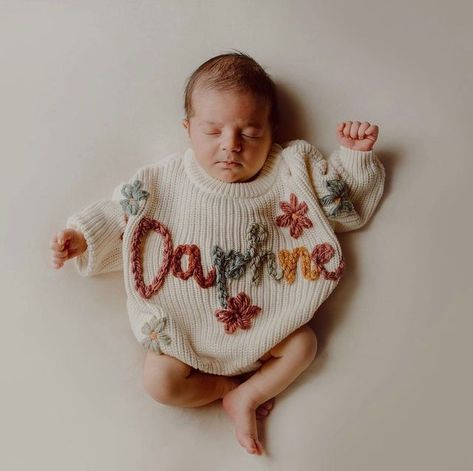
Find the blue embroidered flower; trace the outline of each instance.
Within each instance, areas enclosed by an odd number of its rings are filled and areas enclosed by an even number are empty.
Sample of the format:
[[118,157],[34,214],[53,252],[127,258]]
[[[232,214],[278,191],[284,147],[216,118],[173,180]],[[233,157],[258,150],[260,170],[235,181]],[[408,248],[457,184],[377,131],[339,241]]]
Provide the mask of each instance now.
[[149,321],[144,324],[141,330],[146,336],[141,342],[144,348],[148,351],[151,347],[154,352],[161,355],[160,343],[168,346],[171,342],[171,338],[167,335],[162,333],[166,323],[166,318],[160,318],[159,321],[155,315]]
[[124,184],[121,191],[122,194],[126,199],[119,201],[124,211],[132,215],[137,215],[140,208],[140,201],[148,199],[149,192],[141,189],[143,183],[139,180],[135,180],[132,184]]
[[322,206],[329,206],[335,204],[334,209],[328,215],[332,217],[336,217],[344,213],[349,213],[354,211],[354,207],[352,203],[348,198],[348,192],[346,184],[341,180],[329,180],[325,182],[330,195],[323,196],[320,200]]

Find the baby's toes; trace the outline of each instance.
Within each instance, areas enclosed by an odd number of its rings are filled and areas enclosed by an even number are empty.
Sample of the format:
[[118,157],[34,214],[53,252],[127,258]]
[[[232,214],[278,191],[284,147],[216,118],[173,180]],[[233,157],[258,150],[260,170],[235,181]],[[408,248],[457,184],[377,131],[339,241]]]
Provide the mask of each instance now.
[[257,439],[253,441],[255,442],[254,443],[256,448],[256,454],[258,455],[262,455],[264,452],[261,442]]
[[255,439],[248,436],[242,436],[244,437],[239,437],[240,444],[244,447],[249,454],[252,454],[261,455],[263,452],[262,446],[258,439]]

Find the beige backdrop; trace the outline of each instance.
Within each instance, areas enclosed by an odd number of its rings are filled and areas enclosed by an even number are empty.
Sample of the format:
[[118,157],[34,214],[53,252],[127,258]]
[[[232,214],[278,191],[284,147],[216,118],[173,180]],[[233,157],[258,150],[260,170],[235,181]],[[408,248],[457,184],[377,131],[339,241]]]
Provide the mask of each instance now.
[[[472,326],[472,209],[472,9],[466,1],[435,2],[426,0],[290,1],[49,1],[0,1],[1,216],[1,287],[3,300],[0,349],[0,400],[1,470],[138,471],[210,470],[333,471],[472,470]],[[131,333],[126,315],[124,289],[120,273],[86,279],[79,277],[71,263],[58,272],[50,268],[48,242],[53,233],[62,228],[68,215],[97,199],[109,196],[114,187],[140,166],[188,146],[181,127],[183,86],[186,78],[203,60],[234,48],[249,53],[267,69],[280,88],[285,138],[305,138],[327,155],[338,146],[335,127],[340,120],[367,120],[380,126],[380,137],[375,149],[388,171],[385,197],[369,226],[340,237],[349,268],[343,280],[312,322],[319,339],[319,354],[310,368],[277,399],[275,410],[260,431],[269,454],[262,457],[250,456],[237,444],[231,422],[218,403],[199,409],[177,409],[155,403],[144,391],[141,380],[144,352]]]

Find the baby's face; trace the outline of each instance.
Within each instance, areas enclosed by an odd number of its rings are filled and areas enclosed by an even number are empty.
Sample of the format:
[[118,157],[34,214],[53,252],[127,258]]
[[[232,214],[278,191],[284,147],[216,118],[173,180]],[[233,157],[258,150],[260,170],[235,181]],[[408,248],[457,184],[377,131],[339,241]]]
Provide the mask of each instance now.
[[249,181],[258,174],[264,163],[271,148],[272,142],[271,126],[269,122],[269,105],[251,94],[243,92],[210,90],[197,86],[192,95],[192,106],[194,114],[189,120],[185,119],[182,123],[187,130],[195,157],[203,169],[211,176],[222,181],[230,183]]

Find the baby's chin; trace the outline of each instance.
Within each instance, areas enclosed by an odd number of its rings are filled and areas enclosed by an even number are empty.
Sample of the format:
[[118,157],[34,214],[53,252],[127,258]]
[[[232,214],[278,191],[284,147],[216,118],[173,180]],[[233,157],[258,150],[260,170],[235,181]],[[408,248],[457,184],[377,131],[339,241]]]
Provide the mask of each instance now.
[[228,172],[222,171],[212,175],[215,178],[223,182],[228,183],[245,183],[254,180],[255,176],[238,174],[237,172],[233,173],[234,172]]

